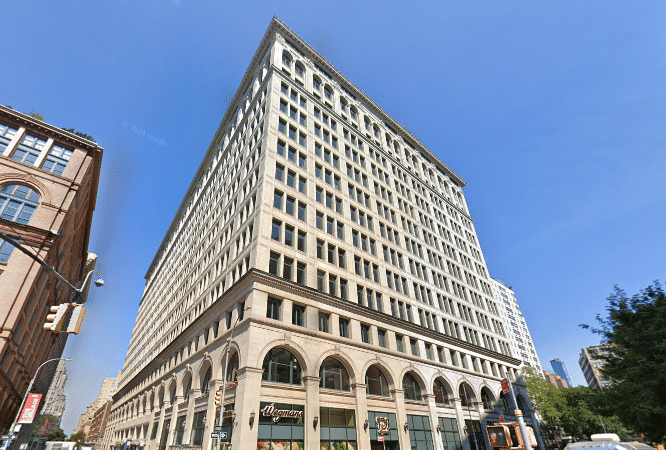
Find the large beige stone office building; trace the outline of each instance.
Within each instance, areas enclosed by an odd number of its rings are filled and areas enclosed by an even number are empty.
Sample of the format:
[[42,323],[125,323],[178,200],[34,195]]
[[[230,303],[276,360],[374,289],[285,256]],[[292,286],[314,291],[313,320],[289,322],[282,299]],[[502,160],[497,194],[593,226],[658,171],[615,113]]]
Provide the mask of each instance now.
[[[481,450],[488,445],[480,431],[485,422],[509,414],[499,386],[502,377],[515,378],[520,361],[512,356],[462,189],[464,182],[304,41],[277,19],[273,19],[257,50],[200,167],[146,275],[146,284],[105,436],[105,446],[122,445],[154,450],[183,445],[209,448],[216,415],[214,396],[224,383],[226,342],[231,341],[226,390],[224,430],[236,449],[379,449],[438,448]],[[468,433],[476,431],[478,440],[470,442]]]
[[[96,259],[87,252],[93,212],[95,208],[103,149],[93,142],[31,117],[0,105],[0,231],[16,240],[31,253],[52,266],[70,283],[78,285]],[[50,306],[69,301],[73,290],[58,280],[38,263],[0,237],[0,430],[4,433],[9,429],[32,377],[43,362],[61,356],[67,338],[66,334],[58,335],[43,329]],[[44,367],[39,373],[34,390],[45,395],[57,366],[55,362]]]

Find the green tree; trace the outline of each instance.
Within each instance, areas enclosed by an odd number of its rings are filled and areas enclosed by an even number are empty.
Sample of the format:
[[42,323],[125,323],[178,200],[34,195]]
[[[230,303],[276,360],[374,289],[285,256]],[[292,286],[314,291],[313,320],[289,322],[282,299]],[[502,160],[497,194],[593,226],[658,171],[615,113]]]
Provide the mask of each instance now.
[[86,439],[86,433],[82,431],[78,432],[74,433],[66,440],[70,441],[74,441],[73,442],[79,441],[82,443],[84,443]]
[[525,368],[523,378],[532,404],[541,417],[540,427],[543,434],[549,436],[562,433],[577,437],[606,432],[622,435],[628,434],[628,430],[618,419],[602,407],[605,403],[605,392],[591,389],[586,387],[566,388],[558,388],[537,375],[532,368]]
[[630,298],[617,285],[613,294],[608,297],[607,316],[596,315],[600,328],[592,328],[587,325],[580,325],[602,336],[603,342],[612,346],[612,354],[607,357],[602,373],[614,382],[608,389],[607,398],[609,405],[623,422],[638,432],[646,434],[652,441],[665,443],[666,437],[666,295],[659,282],[655,281],[652,285]]
[[41,121],[44,121],[44,116],[40,113],[36,111],[33,109],[27,114],[31,117]]

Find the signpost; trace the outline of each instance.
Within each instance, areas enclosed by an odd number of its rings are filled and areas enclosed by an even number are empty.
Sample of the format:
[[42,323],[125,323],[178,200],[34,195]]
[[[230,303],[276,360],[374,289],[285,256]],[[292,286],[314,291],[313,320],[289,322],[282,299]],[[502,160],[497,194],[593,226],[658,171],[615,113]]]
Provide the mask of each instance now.
[[519,426],[521,436],[526,449],[530,442],[529,436],[523,417],[523,413],[518,407],[517,401],[512,389],[510,381],[506,378],[504,378],[501,383],[502,387],[502,391],[505,395],[509,393],[515,407],[514,414],[516,416]]

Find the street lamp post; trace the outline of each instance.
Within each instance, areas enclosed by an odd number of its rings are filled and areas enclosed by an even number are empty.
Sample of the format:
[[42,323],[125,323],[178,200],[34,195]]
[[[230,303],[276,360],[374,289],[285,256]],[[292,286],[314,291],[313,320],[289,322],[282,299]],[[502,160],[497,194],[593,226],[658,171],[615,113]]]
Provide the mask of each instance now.
[[[233,325],[231,329],[230,335],[227,341],[223,381],[223,387],[221,400],[220,413],[218,424],[218,428],[221,430],[223,423],[223,418],[225,406],[225,400],[227,381],[227,375],[231,342],[232,342],[233,333],[237,324],[238,324],[241,318],[241,315],[239,315]],[[218,449],[221,449],[222,439],[218,437]],[[241,311],[243,313],[251,308],[249,307]]]
[[27,398],[42,367],[51,362],[59,360],[71,361],[71,358],[55,358],[46,361],[39,366],[28,387],[24,396],[13,423],[12,424],[8,434],[8,436],[4,443],[2,450],[6,450],[8,448],[8,444],[12,437],[23,407],[24,407]]
[[[474,450],[478,450],[474,428],[472,420],[472,416],[470,406],[470,397],[467,390],[467,381],[465,377],[463,377],[463,391],[465,396],[468,409],[469,417],[469,427],[464,427],[467,429],[468,435],[471,439],[473,435],[474,446]],[[472,435],[470,432],[470,426]]]

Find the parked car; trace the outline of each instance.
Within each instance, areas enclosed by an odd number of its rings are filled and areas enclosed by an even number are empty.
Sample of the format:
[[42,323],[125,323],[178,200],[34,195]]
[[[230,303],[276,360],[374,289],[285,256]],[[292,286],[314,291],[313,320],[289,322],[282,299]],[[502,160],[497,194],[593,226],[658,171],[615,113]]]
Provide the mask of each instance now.
[[606,433],[602,434],[593,434],[590,441],[568,443],[564,450],[654,450],[654,448],[646,444],[635,442],[621,442],[617,434]]

